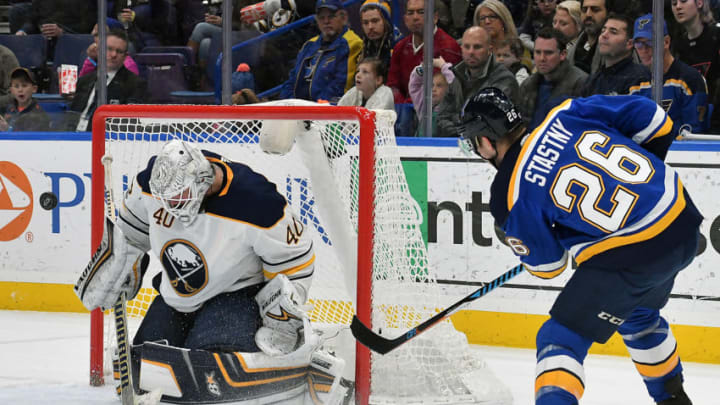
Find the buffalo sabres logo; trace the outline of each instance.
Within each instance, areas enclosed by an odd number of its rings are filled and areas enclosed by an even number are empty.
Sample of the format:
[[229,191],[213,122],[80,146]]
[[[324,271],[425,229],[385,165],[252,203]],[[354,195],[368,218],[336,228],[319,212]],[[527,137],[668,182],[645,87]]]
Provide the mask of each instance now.
[[289,313],[283,308],[280,305],[280,315],[274,314],[268,312],[266,315],[271,318],[280,321],[287,321],[291,319],[299,320],[301,319]]
[[215,379],[214,375],[214,371],[210,373],[205,373],[207,389],[211,394],[218,397],[222,395],[219,385]]
[[184,240],[171,240],[164,245],[161,251],[161,260],[167,276],[172,286],[180,296],[191,296],[197,293],[207,285],[208,279],[207,265],[205,259],[196,246],[189,242]]

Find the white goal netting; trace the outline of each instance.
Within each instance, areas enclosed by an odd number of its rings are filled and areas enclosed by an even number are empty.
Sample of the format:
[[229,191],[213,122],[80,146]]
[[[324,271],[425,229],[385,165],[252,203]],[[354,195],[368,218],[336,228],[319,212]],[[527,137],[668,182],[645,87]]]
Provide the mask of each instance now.
[[[354,313],[370,313],[373,328],[393,337],[427,319],[448,304],[447,299],[441,301],[439,288],[428,265],[426,249],[421,234],[422,214],[408,188],[393,132],[395,112],[375,111],[374,117],[365,110],[345,107],[310,107],[301,106],[202,107],[156,106],[125,111],[120,109],[139,106],[115,106],[99,112],[107,116],[104,127],[97,128],[94,137],[104,136],[106,152],[112,155],[112,183],[118,200],[134,174],[143,169],[152,155],[156,154],[167,140],[179,138],[248,166],[266,176],[295,209],[307,229],[313,233],[316,253],[316,269],[310,294],[311,318],[315,324],[339,335],[326,343],[348,362],[349,379],[356,380],[361,403],[366,388],[370,403],[512,403],[508,391],[492,375],[469,347],[464,334],[457,332],[449,321],[435,327],[388,355],[356,356],[355,343],[347,327]],[[128,316],[140,320],[156,293],[149,284],[152,274],[148,274],[139,296],[128,304]],[[295,141],[287,154],[264,154],[259,145],[267,138]],[[358,218],[363,208],[373,215],[371,232],[362,231],[368,217]],[[368,243],[372,253],[358,257],[358,244]],[[106,322],[106,342],[112,342],[110,322]],[[366,155],[360,141],[367,142],[374,154]],[[368,263],[367,270],[357,265],[362,262]],[[150,266],[159,272],[159,264]],[[359,191],[365,186],[369,194]]]

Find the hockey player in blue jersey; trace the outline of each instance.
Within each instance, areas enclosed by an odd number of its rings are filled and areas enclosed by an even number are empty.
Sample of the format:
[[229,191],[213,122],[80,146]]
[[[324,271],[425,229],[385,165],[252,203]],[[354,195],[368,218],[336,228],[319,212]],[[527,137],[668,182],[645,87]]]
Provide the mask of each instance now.
[[550,309],[551,318],[543,324],[536,336],[537,358],[535,396],[537,405],[577,404],[583,394],[585,383],[583,362],[592,342],[605,343],[616,330],[620,334],[652,398],[661,405],[691,405],[682,387],[682,369],[675,338],[659,311],[667,302],[677,273],[691,262],[696,252],[701,217],[675,171],[662,162],[672,140],[672,123],[665,112],[649,99],[638,96],[594,96],[583,99],[567,100],[550,112],[541,125],[531,133],[526,133],[523,121],[511,101],[499,89],[487,88],[469,99],[462,110],[461,145],[492,163],[498,171],[491,187],[490,208],[496,223],[505,233],[505,240],[531,274],[546,279],[555,277],[565,270],[572,255],[578,266]]

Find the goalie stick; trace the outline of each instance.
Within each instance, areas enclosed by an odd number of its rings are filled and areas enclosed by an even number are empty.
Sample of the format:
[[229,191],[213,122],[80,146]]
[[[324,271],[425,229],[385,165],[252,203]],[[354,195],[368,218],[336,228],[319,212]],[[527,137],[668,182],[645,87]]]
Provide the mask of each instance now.
[[459,310],[467,304],[485,295],[497,287],[502,285],[523,271],[523,265],[519,264],[506,272],[489,283],[453,304],[449,307],[396,338],[392,339],[385,338],[374,332],[359,320],[357,316],[353,316],[352,322],[350,327],[353,335],[359,342],[371,350],[381,354],[385,354],[395,349]]
[[[126,309],[126,299],[125,292],[122,292],[113,306],[113,311],[115,322],[116,336],[118,348],[120,381],[120,392],[121,400],[123,405],[134,405],[136,402],[134,390],[132,384],[132,371],[130,361],[130,350],[128,340],[127,320]],[[101,161],[104,167],[104,177],[106,205],[106,214],[114,223],[116,220],[114,198],[111,173],[111,164],[113,160],[112,156],[107,154],[103,156]]]

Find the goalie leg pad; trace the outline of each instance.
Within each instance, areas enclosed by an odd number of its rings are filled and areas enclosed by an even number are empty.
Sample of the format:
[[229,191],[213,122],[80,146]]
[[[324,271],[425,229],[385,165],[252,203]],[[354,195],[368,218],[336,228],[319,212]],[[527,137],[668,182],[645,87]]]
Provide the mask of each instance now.
[[192,350],[149,342],[142,345],[139,388],[145,391],[163,390],[162,401],[183,404],[236,402],[254,400],[258,404],[273,403],[294,404],[298,405],[303,403],[311,370],[310,364],[311,358],[319,343],[317,338],[307,338],[308,343],[289,355],[274,357],[261,352],[253,353],[236,352],[230,353],[220,353],[201,350]]
[[122,232],[113,222],[106,218],[106,222],[102,240],[98,248],[78,280],[74,288],[75,292],[89,311],[99,307],[105,310],[111,308],[121,293],[125,292],[129,301],[137,294],[150,259],[145,252],[127,242]]
[[308,389],[306,393],[305,404],[312,405],[320,403],[326,405],[349,405],[352,401],[354,390],[354,383],[341,377],[345,366],[344,360],[322,350],[316,350],[312,356],[308,381]]
[[255,298],[259,306],[263,326],[258,331],[255,336],[255,341],[258,347],[264,352],[271,355],[278,355],[290,353],[302,345],[304,322],[307,316],[300,306],[300,296],[295,287],[285,275],[279,273],[259,291]]

